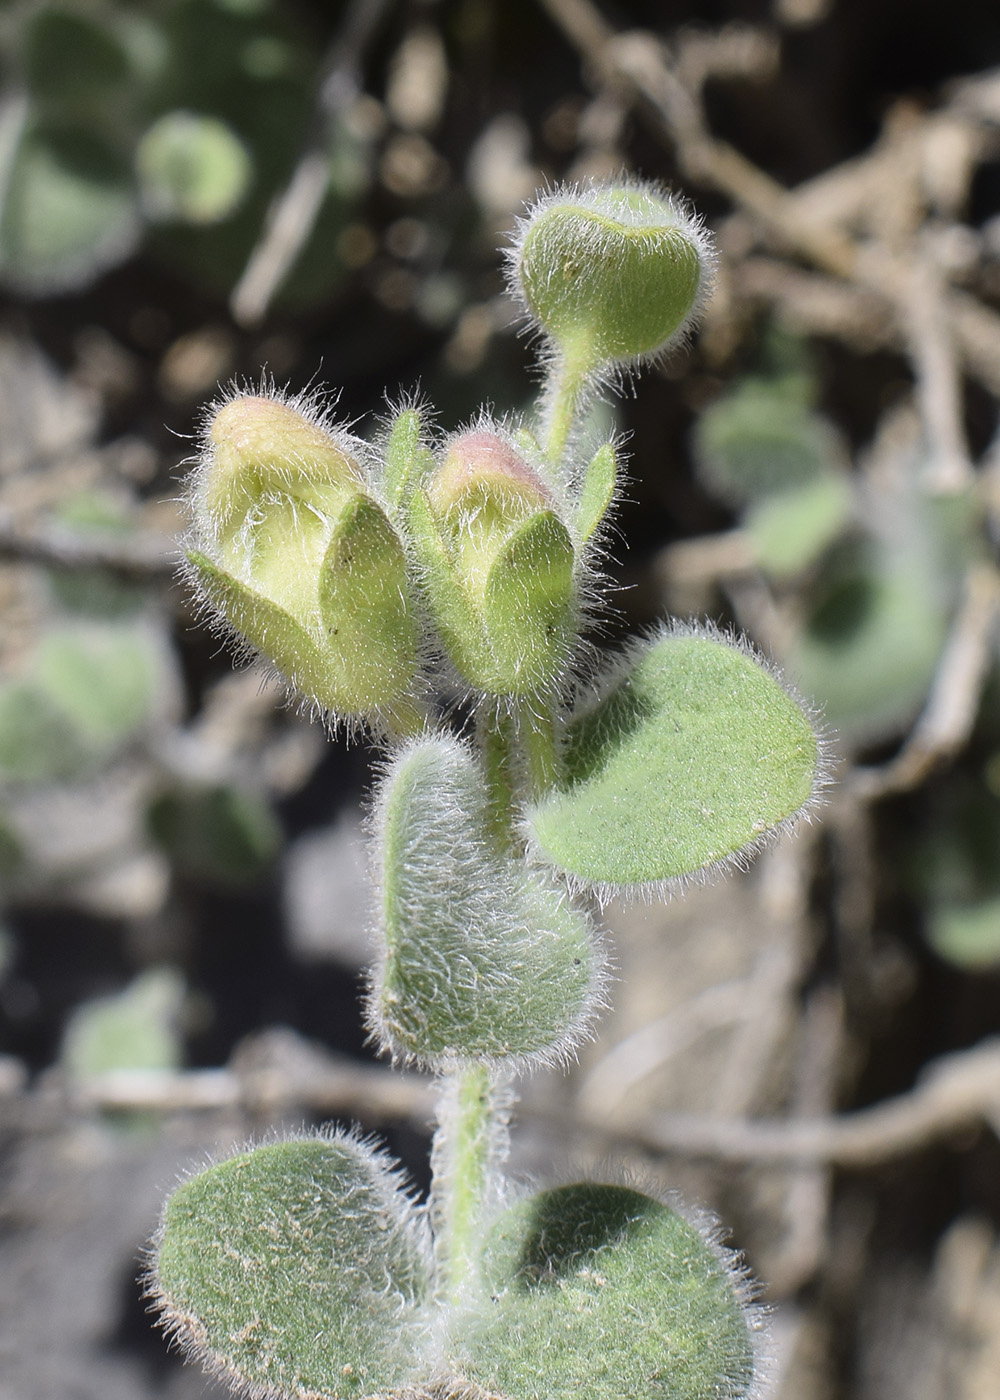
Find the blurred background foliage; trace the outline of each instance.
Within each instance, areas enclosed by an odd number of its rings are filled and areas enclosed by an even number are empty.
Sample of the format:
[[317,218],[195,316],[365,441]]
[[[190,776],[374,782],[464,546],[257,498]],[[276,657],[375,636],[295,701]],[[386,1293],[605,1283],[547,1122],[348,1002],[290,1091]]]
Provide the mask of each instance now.
[[[612,641],[673,611],[744,628],[822,712],[833,739],[835,781],[824,821],[741,877],[663,909],[610,911],[623,978],[603,1039],[569,1080],[538,1081],[526,1102],[518,1168],[618,1157],[724,1213],[775,1305],[775,1394],[786,1400],[996,1400],[1000,1395],[1000,1071],[977,1068],[1000,1034],[1000,694],[996,552],[1000,515],[1000,11],[977,3],[886,0],[342,0],[3,0],[0,30],[0,1143],[8,1169],[0,1193],[0,1351],[13,1365],[4,1399],[207,1394],[150,1333],[134,1283],[136,1249],[177,1164],[229,1137],[338,1114],[378,1127],[423,1181],[426,1099],[414,1084],[394,1098],[366,1057],[358,1009],[367,922],[361,806],[368,753],[332,743],[256,671],[235,670],[174,581],[181,477],[202,406],[227,380],[330,385],[361,432],[418,385],[449,430],[484,403],[514,414],[529,400],[530,356],[501,288],[497,254],[522,202],[546,182],[637,171],[687,193],[718,233],[719,288],[694,344],[597,410],[600,429],[624,437],[630,463],[604,635]],[[875,1118],[866,1149],[845,1147],[862,1111],[913,1103],[926,1069],[953,1055],[983,1079],[942,1101],[903,1150]],[[686,1146],[676,1115],[709,1115],[735,1148]],[[829,1146],[798,1158],[779,1133],[796,1119],[819,1121]],[[546,1105],[576,1115],[570,1146],[555,1141]],[[762,1115],[779,1134],[768,1149],[738,1133]]]

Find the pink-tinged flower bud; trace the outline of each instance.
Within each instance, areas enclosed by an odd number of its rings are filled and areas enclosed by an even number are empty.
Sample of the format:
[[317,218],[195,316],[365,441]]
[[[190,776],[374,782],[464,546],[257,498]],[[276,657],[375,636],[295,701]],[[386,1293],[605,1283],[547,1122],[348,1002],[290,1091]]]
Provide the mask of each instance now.
[[513,696],[534,694],[552,682],[565,666],[576,610],[575,549],[546,483],[506,437],[489,429],[477,429],[453,439],[443,461],[423,490],[415,492],[409,508],[409,526],[422,568],[431,613],[453,664],[467,682],[488,693]]

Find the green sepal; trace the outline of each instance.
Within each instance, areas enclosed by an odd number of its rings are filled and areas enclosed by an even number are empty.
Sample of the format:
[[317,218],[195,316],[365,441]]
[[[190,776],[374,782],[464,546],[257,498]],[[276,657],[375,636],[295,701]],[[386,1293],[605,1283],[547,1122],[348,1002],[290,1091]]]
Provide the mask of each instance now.
[[382,480],[383,492],[391,511],[397,511],[402,507],[413,488],[434,466],[433,456],[421,441],[421,419],[417,409],[405,409],[394,420],[385,446],[384,469]]
[[752,655],[714,635],[673,633],[644,644],[604,700],[570,724],[565,743],[565,783],[528,811],[528,822],[539,856],[580,880],[611,886],[648,884],[685,876],[739,854],[796,814],[808,802],[816,787],[820,746],[802,707]]
[[423,1223],[376,1151],[350,1136],[315,1137],[262,1146],[207,1169],[182,1184],[166,1204],[149,1283],[167,1329],[210,1370],[249,1393],[291,1400],[354,1400],[386,1393],[422,1376],[421,1354],[426,1341],[425,1303],[429,1295],[429,1250]]
[[476,683],[471,673],[478,673],[478,664],[485,647],[482,623],[458,579],[449,547],[423,489],[417,489],[411,498],[408,511],[409,532],[421,569],[422,577],[434,623],[446,650],[456,668],[466,679]]
[[577,531],[582,542],[586,542],[593,536],[612,503],[617,483],[617,457],[613,444],[605,443],[597,451],[588,465],[583,478],[577,513]]
[[336,520],[319,577],[319,606],[324,638],[343,674],[341,686],[355,701],[350,707],[363,712],[394,700],[407,690],[417,668],[417,627],[410,605],[406,562],[402,544],[381,507],[368,496],[353,496]]
[[[317,620],[315,636],[281,606],[221,569],[199,551],[189,549],[187,557],[207,598],[251,645],[267,657],[294,686],[327,709],[342,714],[390,713],[402,703],[416,671],[417,626],[409,608],[405,560],[400,542],[384,513],[372,499],[357,493],[349,497],[336,520],[314,584]],[[302,580],[303,610],[308,581]]]
[[409,747],[396,762],[380,793],[377,819],[383,852],[380,957],[369,1002],[369,1021],[384,1046],[400,1057],[434,1065],[457,1062],[549,1060],[563,1057],[584,1031],[595,1001],[600,962],[584,916],[567,901],[565,894],[549,877],[496,848],[483,778],[471,752],[450,737],[429,735]]
[[348,708],[334,676],[327,671],[319,648],[305,630],[281,607],[216,566],[204,554],[190,548],[185,555],[207,599],[225,617],[229,624],[257,650],[270,659],[293,685],[314,697],[324,707],[341,710]]
[[670,1207],[627,1187],[586,1183],[547,1190],[506,1210],[489,1231],[482,1256],[481,1301],[462,1321],[461,1333],[454,1342],[453,1368],[460,1379],[507,1400],[653,1400],[735,1400],[748,1394],[755,1378],[755,1352],[752,1325],[739,1282],[722,1253]]
[[451,662],[463,678],[478,689],[497,695],[530,695],[547,685],[562,668],[573,614],[575,554],[567,529],[552,511],[538,511],[510,531],[490,565],[480,594],[465,576],[423,490],[415,491],[409,506],[409,530],[420,563],[431,614]]
[[492,685],[483,687],[501,693],[528,695],[542,688],[561,670],[567,649],[569,628],[573,615],[575,552],[570,535],[560,519],[549,510],[531,516],[512,533],[488,573],[482,607],[485,631],[481,669],[488,676],[492,667]]

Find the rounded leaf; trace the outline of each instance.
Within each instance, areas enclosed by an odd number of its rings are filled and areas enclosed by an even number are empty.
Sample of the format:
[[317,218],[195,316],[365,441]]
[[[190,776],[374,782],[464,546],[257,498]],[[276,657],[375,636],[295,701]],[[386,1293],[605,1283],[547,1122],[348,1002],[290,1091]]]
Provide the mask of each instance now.
[[756,558],[762,568],[777,578],[791,577],[814,564],[841,533],[849,520],[853,504],[853,496],[847,475],[832,471],[825,472],[801,485],[768,495],[755,502],[747,511],[744,523]]
[[464,1320],[454,1365],[458,1375],[490,1394],[517,1400],[733,1400],[748,1395],[755,1376],[754,1316],[747,1309],[741,1280],[720,1250],[670,1207],[627,1187],[585,1183],[547,1190],[506,1210],[486,1239],[482,1263],[482,1300],[475,1314]]
[[800,395],[784,381],[748,379],[735,390],[713,402],[699,417],[693,437],[698,468],[708,488],[724,499],[739,503],[756,501],[776,493],[801,488],[838,465],[844,453],[833,426],[803,402]]
[[396,762],[382,790],[377,817],[382,844],[382,946],[370,1001],[369,1019],[383,1043],[397,1055],[434,1065],[451,1062],[552,1060],[564,1057],[584,1032],[594,1009],[600,961],[584,918],[551,880],[497,849],[490,830],[484,782],[472,753],[452,738],[435,735],[412,744]]
[[168,1330],[210,1370],[254,1394],[310,1400],[318,1396],[346,1400],[382,1394],[419,1376],[421,1350],[425,1340],[423,1306],[428,1293],[428,1250],[422,1222],[377,1153],[352,1137],[334,1135],[270,1144],[233,1157],[185,1181],[167,1203],[155,1249],[149,1286]]
[[581,880],[607,886],[652,884],[688,875],[750,849],[800,811],[816,790],[820,754],[818,741],[801,706],[754,656],[718,636],[678,631],[641,645],[602,702],[570,723],[565,750],[566,783],[529,810],[529,826],[537,851],[545,860]]

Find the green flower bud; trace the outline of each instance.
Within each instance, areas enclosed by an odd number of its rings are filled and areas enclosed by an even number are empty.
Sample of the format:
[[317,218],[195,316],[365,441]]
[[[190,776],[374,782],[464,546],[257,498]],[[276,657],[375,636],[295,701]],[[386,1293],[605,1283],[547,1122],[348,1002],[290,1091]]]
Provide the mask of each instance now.
[[567,362],[579,373],[593,373],[655,357],[681,340],[705,298],[714,262],[708,234],[683,204],[650,184],[562,188],[541,199],[522,222],[516,242],[508,256],[508,273],[513,293],[523,302],[531,319],[555,342]]
[[207,428],[203,460],[190,497],[195,530],[188,558],[199,590],[239,634],[268,659],[304,694],[332,713],[405,724],[412,718],[409,696],[416,670],[417,629],[410,606],[403,546],[381,507],[367,492],[364,476],[347,437],[337,438],[326,425],[292,403],[265,396],[239,396],[218,409]]
[[496,695],[532,695],[556,678],[565,662],[575,614],[575,552],[571,537],[543,480],[504,437],[484,428],[454,438],[444,460],[425,488],[415,492],[409,506],[409,528],[422,569],[430,609],[451,661],[465,680],[477,688]]

